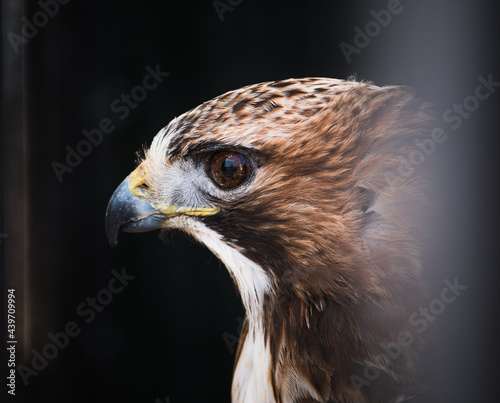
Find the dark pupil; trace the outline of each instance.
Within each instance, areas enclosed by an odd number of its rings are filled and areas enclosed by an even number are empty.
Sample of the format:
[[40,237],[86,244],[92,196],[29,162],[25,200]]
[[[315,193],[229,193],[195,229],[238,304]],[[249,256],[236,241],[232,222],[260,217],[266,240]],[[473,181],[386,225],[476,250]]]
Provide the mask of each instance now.
[[222,168],[222,172],[226,177],[230,177],[234,176],[235,170],[236,169],[231,157],[228,157],[224,162]]
[[209,174],[218,186],[228,189],[239,185],[247,179],[249,174],[249,164],[243,155],[236,152],[228,151],[222,151],[213,155],[209,167]]

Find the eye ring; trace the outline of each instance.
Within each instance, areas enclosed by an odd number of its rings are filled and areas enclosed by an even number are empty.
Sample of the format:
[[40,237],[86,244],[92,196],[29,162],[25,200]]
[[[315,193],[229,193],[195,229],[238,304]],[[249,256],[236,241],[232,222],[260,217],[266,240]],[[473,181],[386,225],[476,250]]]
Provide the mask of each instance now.
[[232,189],[244,183],[250,175],[251,167],[250,163],[244,155],[238,152],[229,150],[216,151],[211,157],[210,157],[207,170],[211,178],[218,187],[225,189]]

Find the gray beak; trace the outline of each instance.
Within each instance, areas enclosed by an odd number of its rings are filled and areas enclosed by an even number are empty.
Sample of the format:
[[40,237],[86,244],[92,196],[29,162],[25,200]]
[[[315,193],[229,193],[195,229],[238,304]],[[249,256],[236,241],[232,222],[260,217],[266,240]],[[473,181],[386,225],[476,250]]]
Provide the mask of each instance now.
[[115,247],[118,242],[118,234],[120,231],[127,232],[147,232],[162,228],[164,226],[166,216],[151,205],[147,200],[137,196],[130,191],[129,184],[130,180],[128,176],[117,188],[113,194],[107,206],[105,227],[108,240],[111,245]]

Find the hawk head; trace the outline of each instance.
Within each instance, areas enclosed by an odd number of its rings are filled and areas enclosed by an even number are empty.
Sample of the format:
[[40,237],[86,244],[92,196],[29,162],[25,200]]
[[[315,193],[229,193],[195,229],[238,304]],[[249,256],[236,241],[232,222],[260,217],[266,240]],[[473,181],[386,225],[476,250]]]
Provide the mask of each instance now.
[[[249,86],[221,95],[176,118],[157,134],[139,165],[119,186],[110,200],[106,217],[106,231],[111,244],[116,244],[119,231],[136,232],[174,228],[182,229],[204,244],[223,261],[235,281],[247,312],[247,317],[237,356],[232,393],[234,402],[330,401],[341,402],[391,402],[419,392],[417,356],[425,343],[422,336],[407,330],[408,316],[418,307],[423,294],[419,221],[425,214],[421,196],[424,181],[418,169],[408,178],[397,174],[402,160],[411,152],[415,139],[428,134],[431,123],[428,107],[402,87],[378,87],[369,83],[320,78],[306,78],[269,82]],[[407,331],[413,339],[395,358],[377,359],[388,354],[383,349]],[[367,367],[379,373],[374,379],[365,377]]]

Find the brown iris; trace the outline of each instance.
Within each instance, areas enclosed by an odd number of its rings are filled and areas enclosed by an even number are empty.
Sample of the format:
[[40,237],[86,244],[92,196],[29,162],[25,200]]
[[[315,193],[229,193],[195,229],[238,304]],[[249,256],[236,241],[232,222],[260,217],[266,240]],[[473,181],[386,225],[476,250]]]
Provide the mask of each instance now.
[[248,178],[250,170],[250,165],[246,159],[242,154],[232,151],[219,151],[212,156],[209,165],[209,171],[212,178],[217,185],[227,189],[235,187],[243,183]]

